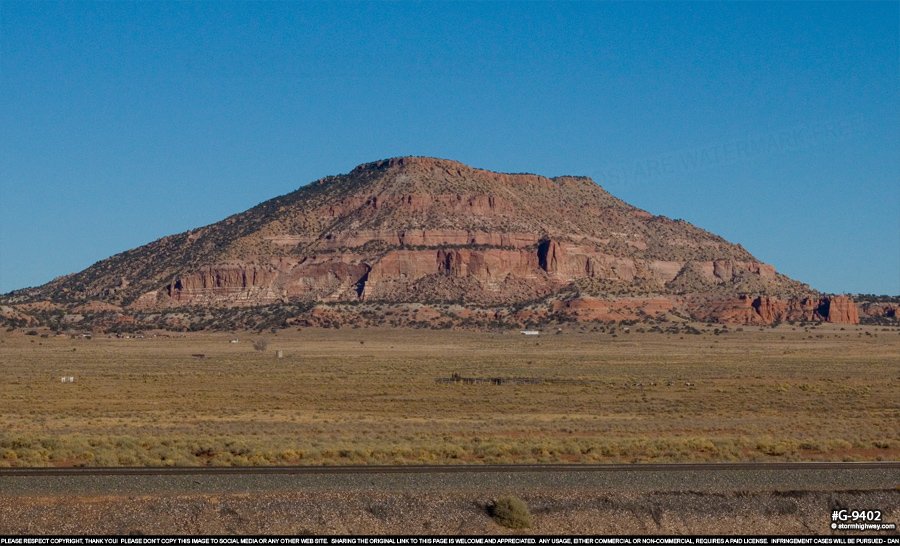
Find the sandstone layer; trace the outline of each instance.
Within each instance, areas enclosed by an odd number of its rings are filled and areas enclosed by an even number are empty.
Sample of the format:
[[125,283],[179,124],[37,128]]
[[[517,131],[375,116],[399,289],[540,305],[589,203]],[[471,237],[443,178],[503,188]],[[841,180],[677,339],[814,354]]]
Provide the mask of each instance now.
[[552,178],[528,174],[505,174],[472,168],[454,161],[407,156],[360,165],[348,174],[324,178],[212,225],[167,237],[100,262],[82,272],[57,279],[43,286],[7,294],[2,301],[11,311],[40,300],[84,312],[125,314],[190,307],[226,308],[308,303],[452,303],[470,307],[507,309],[503,316],[516,316],[515,310],[543,300],[548,313],[579,320],[627,320],[677,313],[698,319],[761,325],[786,320],[825,320],[844,323],[859,322],[857,306],[846,296],[825,296],[777,272],[741,247],[683,221],[653,215],[615,198],[588,178],[567,176]]

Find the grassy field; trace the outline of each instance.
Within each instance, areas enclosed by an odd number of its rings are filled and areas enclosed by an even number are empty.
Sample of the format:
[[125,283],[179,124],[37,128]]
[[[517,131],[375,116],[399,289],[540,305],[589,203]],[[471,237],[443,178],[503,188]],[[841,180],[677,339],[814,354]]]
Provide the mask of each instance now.
[[[45,337],[0,331],[0,466],[119,466],[555,462],[650,462],[801,460],[900,460],[900,328],[823,325],[809,328],[785,325],[776,328],[747,327],[719,335],[673,335],[619,331],[617,336],[577,327],[529,338],[513,331],[489,333],[449,331],[360,329],[284,331],[274,334],[178,334],[140,339]],[[455,373],[471,378],[524,377],[542,380],[531,384],[439,383]],[[267,338],[268,350],[254,351],[253,340]],[[75,383],[61,383],[60,376],[75,376]]]

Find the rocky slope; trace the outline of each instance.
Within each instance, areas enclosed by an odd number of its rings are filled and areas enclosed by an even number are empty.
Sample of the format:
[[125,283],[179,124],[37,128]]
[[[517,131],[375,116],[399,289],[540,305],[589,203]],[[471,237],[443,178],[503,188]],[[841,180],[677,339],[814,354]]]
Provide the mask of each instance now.
[[229,309],[240,307],[300,305],[359,304],[455,303],[471,309],[493,309],[496,315],[520,321],[522,313],[579,320],[619,320],[674,313],[702,320],[762,324],[785,320],[820,320],[854,323],[860,319],[855,305],[849,298],[824,296],[774,270],[741,247],[683,221],[655,216],[615,198],[588,178],[496,173],[437,158],[402,157],[360,165],[348,174],[324,178],[212,225],[168,237],[106,259],[77,274],[62,277],[40,287],[17,291],[3,297],[4,316],[27,314],[28,305],[50,305],[69,314],[117,313],[123,317],[181,308]]

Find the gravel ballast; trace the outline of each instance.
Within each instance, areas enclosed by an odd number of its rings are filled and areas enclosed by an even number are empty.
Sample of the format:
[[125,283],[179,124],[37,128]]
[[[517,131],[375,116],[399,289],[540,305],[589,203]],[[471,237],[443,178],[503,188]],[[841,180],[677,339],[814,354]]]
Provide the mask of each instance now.
[[[900,470],[893,466],[879,469],[658,470],[511,472],[498,471],[399,473],[364,471],[351,473],[122,475],[0,476],[0,534],[512,534],[728,534],[830,534],[832,509],[882,509],[884,522],[900,522]],[[533,516],[532,528],[516,532],[497,525],[488,514],[489,503],[503,495],[515,495],[526,502]]]

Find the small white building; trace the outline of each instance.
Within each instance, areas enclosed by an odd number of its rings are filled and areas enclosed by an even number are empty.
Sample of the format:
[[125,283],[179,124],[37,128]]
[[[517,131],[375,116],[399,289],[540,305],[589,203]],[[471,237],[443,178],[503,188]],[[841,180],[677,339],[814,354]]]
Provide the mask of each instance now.
[[540,335],[540,331],[536,330],[522,330],[521,333],[522,335],[531,336],[535,336]]

